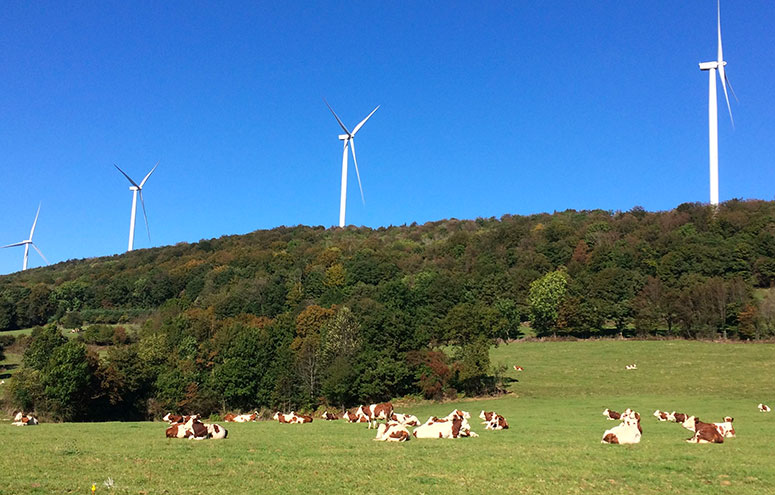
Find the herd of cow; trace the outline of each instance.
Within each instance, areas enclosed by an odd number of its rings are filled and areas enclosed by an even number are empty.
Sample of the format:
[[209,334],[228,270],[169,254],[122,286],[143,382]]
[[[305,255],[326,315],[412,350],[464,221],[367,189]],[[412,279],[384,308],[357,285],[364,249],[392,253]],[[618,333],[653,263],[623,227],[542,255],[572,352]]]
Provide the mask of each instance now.
[[[367,405],[344,413],[340,418],[351,423],[368,423],[368,429],[377,428],[376,441],[408,441],[412,436],[416,438],[448,438],[479,437],[472,431],[468,421],[471,417],[469,412],[456,409],[442,419],[432,415],[423,425],[416,416],[394,412],[391,402]],[[168,413],[163,419],[171,424],[166,430],[166,438],[186,438],[200,440],[210,438],[226,438],[228,431],[218,424],[209,424],[201,422],[198,415],[185,416]],[[497,430],[509,429],[508,423],[504,417],[494,412],[481,411],[480,416],[486,429]],[[288,424],[300,424],[313,422],[312,416],[292,412],[288,414],[278,412],[272,417],[275,421]],[[240,415],[228,414],[223,419],[228,422],[249,422],[258,420],[258,413]],[[340,420],[337,414],[326,411],[320,416],[325,420]],[[413,432],[409,432],[408,427],[414,427]],[[379,420],[385,421],[378,425]]]
[[[696,417],[681,413],[656,410],[653,414],[658,421],[669,421],[678,423],[694,434],[686,441],[690,443],[723,443],[725,438],[735,438],[735,431],[732,423],[734,419],[728,416],[724,417],[721,423],[704,423]],[[635,444],[640,442],[642,434],[642,428],[640,424],[640,414],[628,408],[622,414],[606,408],[602,413],[608,420],[621,420],[619,425],[604,432],[601,443],[618,444]],[[767,412],[768,407],[760,403],[759,410],[763,412]]]

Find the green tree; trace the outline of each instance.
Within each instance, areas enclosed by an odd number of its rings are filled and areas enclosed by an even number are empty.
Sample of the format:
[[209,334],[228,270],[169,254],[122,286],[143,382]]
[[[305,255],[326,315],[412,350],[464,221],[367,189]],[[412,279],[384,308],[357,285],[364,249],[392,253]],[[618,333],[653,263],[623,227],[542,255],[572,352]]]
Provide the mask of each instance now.
[[94,379],[94,362],[88,358],[85,345],[74,340],[56,348],[41,373],[41,380],[49,412],[57,418],[65,421],[82,418],[89,409],[92,386]]
[[556,333],[556,326],[560,307],[566,295],[568,286],[568,276],[564,269],[558,269],[543,276],[532,283],[530,287],[528,298],[528,302],[531,313],[531,319],[533,327],[539,334],[545,334],[551,331]]

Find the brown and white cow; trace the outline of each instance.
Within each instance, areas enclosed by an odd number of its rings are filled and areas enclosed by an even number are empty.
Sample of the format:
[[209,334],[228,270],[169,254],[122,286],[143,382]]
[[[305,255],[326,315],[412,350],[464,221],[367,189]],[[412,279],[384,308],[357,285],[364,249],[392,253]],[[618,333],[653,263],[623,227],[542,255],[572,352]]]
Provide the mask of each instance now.
[[298,414],[293,413],[294,415],[294,420],[291,422],[297,424],[309,423],[313,422],[313,417],[308,415]]
[[525,369],[521,366],[515,365],[513,367],[515,371],[520,372],[524,370]]
[[603,412],[602,414],[609,420],[620,420],[621,416],[621,414],[615,411],[606,408]]
[[467,420],[471,418],[470,412],[459,410],[460,409],[456,409],[451,412],[451,413],[447,415],[444,419],[450,419],[459,418]]
[[339,418],[335,413],[331,413],[327,411],[326,411],[320,416],[325,420],[329,421],[334,420],[338,420]]
[[405,425],[397,423],[391,421],[390,423],[383,424],[379,424],[377,434],[374,440],[377,441],[386,441],[401,442],[408,441],[410,437],[409,432]]
[[684,413],[678,413],[674,411],[670,413],[671,421],[673,421],[677,423],[684,423],[689,417],[690,416]]
[[38,425],[39,423],[35,415],[31,413],[16,412],[18,413],[14,417],[14,422],[12,422],[12,425],[17,426],[31,426]]
[[273,419],[280,422],[281,423],[290,423],[294,422],[295,418],[295,414],[296,413],[292,412],[289,414],[285,414],[277,412],[273,415]]
[[417,438],[449,438],[472,437],[479,437],[476,433],[471,431],[466,419],[460,417],[456,417],[450,420],[446,419],[442,419],[434,422],[428,422],[414,429],[412,434]]
[[342,419],[343,419],[351,423],[362,422],[368,422],[368,418],[363,415],[359,415],[354,411],[347,411],[342,415]]
[[196,440],[203,440],[209,438],[209,434],[207,426],[203,423],[197,419],[193,419],[185,424],[186,430],[184,437],[189,439]]
[[420,424],[419,419],[413,415],[397,413],[393,413],[390,417],[390,421],[399,423],[405,426],[419,426]]
[[728,416],[724,417],[722,422],[713,424],[717,430],[723,437],[728,438],[735,438],[736,434],[735,430],[732,424],[735,419],[731,417]]
[[505,418],[501,415],[495,414],[486,424],[485,428],[492,430],[499,430],[508,429],[509,426]]
[[642,435],[642,430],[640,426],[640,418],[639,414],[629,409],[620,415],[622,421],[619,425],[604,432],[601,443],[616,444],[636,444],[640,442]]
[[492,417],[496,415],[496,413],[492,411],[487,412],[487,411],[482,410],[480,413],[479,418],[483,420],[481,424],[485,424],[488,422],[492,419]]
[[210,424],[204,423],[207,430],[209,437],[213,439],[225,439],[228,434],[227,430],[221,426],[217,424]]
[[771,408],[768,405],[761,403],[757,405],[760,412],[771,412]]
[[626,365],[625,368],[627,370],[633,370],[637,369],[637,365],[635,364],[629,364],[631,365]]
[[163,421],[165,421],[171,424],[174,423],[179,423],[184,422],[184,416],[176,414],[171,413],[167,413],[163,418]]
[[655,410],[656,411],[652,414],[657,418],[658,421],[671,421],[671,414],[665,411]]
[[377,424],[377,420],[383,419],[387,422],[393,413],[393,405],[389,402],[383,402],[385,403],[372,404],[368,406],[360,406],[356,412],[356,415],[361,416],[365,416],[368,420],[369,424],[368,429],[376,428]]
[[686,441],[690,443],[724,443],[724,437],[718,430],[714,424],[701,422],[696,416],[691,416],[682,423],[682,426],[691,431],[694,431],[694,435]]
[[[254,413],[248,414],[234,415],[231,421],[239,423],[254,422],[258,419],[258,415],[255,411]],[[228,419],[224,418],[225,421],[229,421]]]

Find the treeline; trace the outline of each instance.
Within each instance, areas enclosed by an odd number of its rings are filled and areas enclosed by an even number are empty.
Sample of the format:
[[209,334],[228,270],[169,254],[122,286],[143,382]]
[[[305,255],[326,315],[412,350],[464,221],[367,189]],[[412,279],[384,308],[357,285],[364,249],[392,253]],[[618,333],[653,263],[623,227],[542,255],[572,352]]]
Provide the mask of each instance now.
[[[775,296],[768,289],[775,280],[775,202],[731,201],[717,207],[686,203],[671,211],[651,213],[637,207],[627,212],[581,211],[460,221],[448,220],[404,227],[328,229],[298,226],[138,251],[107,258],[74,261],[0,277],[0,330],[59,323],[68,327],[142,320],[142,328],[114,344],[100,360],[90,354],[84,342],[62,341],[51,349],[68,348],[68,360],[77,353],[84,363],[83,393],[111,418],[119,412],[141,416],[171,409],[207,411],[261,407],[315,407],[321,404],[344,405],[411,394],[435,397],[462,392],[473,394],[495,389],[499,374],[491,370],[487,350],[494,340],[519,337],[526,326],[535,334],[585,337],[610,334],[671,335],[692,338],[770,338],[775,332]],[[42,386],[59,365],[28,360],[26,353],[11,400],[42,403],[57,395]],[[28,350],[47,330],[38,330]],[[78,417],[77,413],[60,412],[60,417]],[[49,348],[50,361],[60,354]]]

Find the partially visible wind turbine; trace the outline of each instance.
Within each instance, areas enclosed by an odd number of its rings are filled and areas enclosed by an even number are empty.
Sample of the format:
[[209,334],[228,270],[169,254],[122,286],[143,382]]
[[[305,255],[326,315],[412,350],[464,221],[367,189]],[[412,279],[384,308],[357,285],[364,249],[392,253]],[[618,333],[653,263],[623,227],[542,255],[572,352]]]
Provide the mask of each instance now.
[[702,71],[709,71],[709,156],[710,178],[710,205],[718,205],[719,201],[718,156],[718,127],[716,73],[717,69],[722,84],[731,121],[734,129],[734,121],[732,117],[731,108],[727,90],[728,79],[725,72],[726,62],[723,57],[720,16],[720,0],[717,0],[717,60],[709,62],[700,63],[699,66]]
[[40,203],[30,232],[29,238],[26,240],[12,244],[1,247],[6,248],[19,246],[23,245],[25,246],[23,262],[23,266],[22,270],[26,270],[28,265],[28,257],[29,249],[30,245],[35,249],[48,265],[48,261],[38,247],[34,244],[32,240],[40,210]]
[[133,179],[132,179],[121,169],[117,165],[113,164],[127,179],[132,184],[129,188],[133,193],[132,207],[131,211],[128,247],[128,251],[132,251],[133,247],[135,224],[137,198],[139,193],[140,200],[143,210],[148,237],[150,242],[150,233],[147,216],[142,194],[142,189],[149,177],[155,170],[159,163],[157,160],[157,163],[138,185]]
[[354,136],[371,116],[375,113],[379,105],[350,132],[342,122],[341,120],[324,98],[324,101],[339,124],[346,134],[339,135],[338,138],[344,142],[343,152],[342,167],[339,226],[344,228],[345,222],[347,185],[348,145],[351,149],[354,163],[358,180],[362,201],[365,204],[354,146]]

